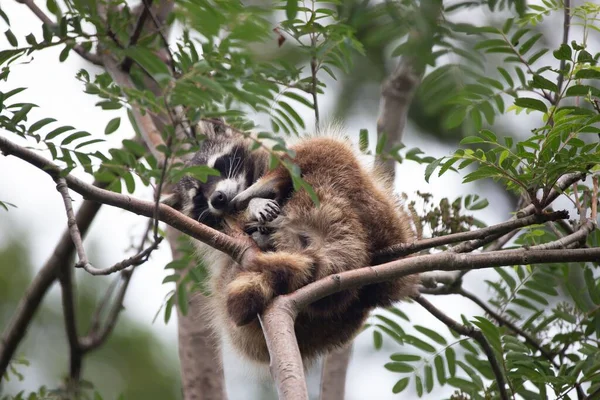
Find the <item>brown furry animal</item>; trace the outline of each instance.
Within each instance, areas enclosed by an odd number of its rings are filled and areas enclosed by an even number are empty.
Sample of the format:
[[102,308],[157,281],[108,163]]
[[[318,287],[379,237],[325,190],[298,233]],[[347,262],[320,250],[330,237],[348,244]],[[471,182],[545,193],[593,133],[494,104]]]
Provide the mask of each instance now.
[[[228,233],[238,233],[243,229],[257,225],[272,232],[262,247],[268,250],[259,255],[248,265],[238,265],[226,255],[199,244],[210,267],[211,310],[213,323],[219,334],[245,357],[261,363],[268,363],[269,355],[257,317],[275,296],[291,292],[309,283],[333,274],[370,265],[372,253],[387,246],[413,240],[413,234],[406,215],[400,210],[389,185],[374,172],[364,167],[347,141],[329,137],[305,138],[292,147],[296,153],[294,161],[301,169],[303,179],[312,186],[321,203],[317,208],[306,191],[293,192],[291,177],[283,165],[267,173],[254,184],[239,193],[230,203],[229,209],[253,209],[247,213],[223,215],[224,224],[219,228]],[[316,302],[300,313],[295,323],[296,335],[303,359],[309,360],[349,341],[357,334],[371,310],[378,306],[386,306],[414,293],[418,277],[410,276],[389,282],[374,284],[338,293]],[[273,213],[273,199],[280,208]],[[189,190],[179,190],[183,194],[192,194]]]

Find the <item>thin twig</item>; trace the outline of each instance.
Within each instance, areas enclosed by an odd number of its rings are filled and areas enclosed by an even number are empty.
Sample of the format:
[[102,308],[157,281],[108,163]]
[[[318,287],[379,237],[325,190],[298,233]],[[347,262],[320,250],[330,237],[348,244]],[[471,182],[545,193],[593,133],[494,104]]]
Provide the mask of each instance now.
[[[58,25],[53,21],[35,4],[34,0],[14,0],[17,2],[25,5],[46,25],[52,29]],[[88,61],[95,65],[102,66],[103,64],[100,56],[94,53],[91,53],[84,49],[82,45],[76,44],[72,49],[83,58]]]
[[515,333],[524,338],[526,342],[540,352],[545,358],[554,363],[554,357],[551,353],[544,349],[542,345],[536,339],[504,317],[494,311],[475,295],[461,287],[458,287],[453,293],[459,294],[475,303],[481,308],[501,326],[505,326]]
[[116,272],[121,271],[131,266],[138,266],[146,262],[153,251],[157,249],[163,238],[163,237],[158,236],[150,246],[137,254],[119,262],[110,267],[105,268],[101,269],[96,268],[90,264],[83,265],[84,270],[92,275],[96,276],[101,275],[108,275]]
[[72,205],[72,201],[69,195],[67,181],[63,178],[56,178],[56,188],[62,197],[67,216],[67,222],[69,231],[73,242],[77,251],[79,261],[76,265],[76,267],[83,267],[85,268],[89,263],[85,250],[82,239],[76,220]]
[[[520,228],[531,225],[561,219],[569,218],[568,212],[563,211],[548,213],[536,214],[502,223],[477,230],[446,235],[445,236],[419,240],[412,243],[394,245],[375,253],[372,263],[377,264],[385,262],[423,250],[448,244],[461,242],[465,242],[460,245],[452,249],[453,252],[462,253],[485,244],[485,239],[492,237],[494,238]],[[473,240],[473,242],[466,242],[467,240]]]
[[[164,154],[156,149],[159,147],[165,145],[160,132],[157,128],[149,113],[142,113],[138,107],[132,107],[131,111],[135,121],[138,126],[143,139],[151,153],[160,163],[164,160]],[[124,73],[110,56],[107,55],[103,57],[103,62],[107,71],[113,79],[120,87],[129,88],[135,87],[128,74]]]
[[597,221],[597,217],[598,197],[598,188],[599,190],[598,176],[596,175],[592,177],[593,187],[591,203],[591,217],[590,217],[592,221]]
[[566,248],[573,243],[584,242],[588,235],[595,229],[595,223],[591,220],[587,220],[580,228],[573,233],[550,242],[543,244],[529,247],[533,250],[540,250],[557,249]]
[[99,329],[102,315],[106,306],[107,306],[111,299],[116,288],[117,288],[118,284],[121,279],[120,276],[112,281],[101,300],[97,306],[92,317],[90,324],[90,331],[95,331]]
[[[498,322],[500,326],[504,325],[516,334],[524,338],[527,343],[541,353],[557,370],[560,368],[560,364],[554,360],[555,356],[544,348],[539,342],[525,331],[517,326],[507,319],[495,312],[476,296],[461,287],[457,287],[452,293],[457,293],[471,300],[484,310],[488,315]],[[579,383],[575,383],[575,388],[578,395],[578,399],[584,399],[584,392]]]
[[122,282],[110,312],[102,329],[91,331],[89,335],[81,339],[81,348],[83,352],[88,352],[97,348],[105,342],[116,325],[122,306],[123,300],[129,284],[133,271],[134,270],[123,270],[121,273]]
[[[57,178],[57,189],[62,196],[67,214],[68,222],[68,226],[71,236],[79,257],[79,261],[76,265],[77,268],[82,268],[92,275],[108,275],[132,266],[138,266],[147,261],[151,253],[157,248],[163,238],[158,236],[155,230],[155,239],[153,244],[145,250],[141,251],[136,255],[117,263],[110,267],[101,269],[94,267],[89,261],[85,252],[83,243],[76,221],[72,206],[71,199],[68,192],[68,187],[65,178]],[[156,209],[159,208],[157,203]]]
[[[132,47],[135,46],[141,35],[147,18],[149,14],[151,5],[153,0],[142,0],[142,8],[137,22],[133,33],[130,38],[128,47]],[[133,59],[130,57],[126,57],[123,62],[121,68],[125,73],[129,73],[130,69],[133,64]]]
[[[570,9],[571,7],[570,0],[564,0],[563,32],[562,45],[568,45],[570,24]],[[554,106],[558,100],[561,93],[564,80],[564,71],[566,64],[566,60],[562,59],[560,63],[557,85],[558,90],[556,91],[554,99]]]
[[506,387],[503,370],[492,348],[481,331],[471,326],[466,326],[455,321],[437,308],[422,296],[415,296],[413,299],[435,317],[451,329],[460,334],[471,338],[478,342],[482,348],[488,360],[493,371],[501,399],[508,400],[509,396]]

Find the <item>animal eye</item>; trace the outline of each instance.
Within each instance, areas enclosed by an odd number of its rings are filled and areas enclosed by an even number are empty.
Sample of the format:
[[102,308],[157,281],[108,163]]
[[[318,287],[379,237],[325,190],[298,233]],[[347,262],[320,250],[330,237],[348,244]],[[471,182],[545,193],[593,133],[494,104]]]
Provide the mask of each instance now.
[[227,175],[231,164],[231,160],[230,156],[223,156],[218,158],[215,162],[214,167],[216,169],[220,172],[221,176]]

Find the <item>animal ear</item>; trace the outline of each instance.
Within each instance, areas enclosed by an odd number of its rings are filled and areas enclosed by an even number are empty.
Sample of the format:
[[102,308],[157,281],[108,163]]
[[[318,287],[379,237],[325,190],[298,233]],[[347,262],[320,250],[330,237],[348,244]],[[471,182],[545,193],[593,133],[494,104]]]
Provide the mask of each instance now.
[[160,202],[163,204],[167,205],[181,212],[182,204],[181,198],[179,194],[180,193],[174,192],[163,197]]
[[233,136],[233,131],[228,126],[223,118],[213,118],[215,119],[205,120],[201,121],[198,125],[198,133],[205,136],[210,140],[215,140],[229,138]]

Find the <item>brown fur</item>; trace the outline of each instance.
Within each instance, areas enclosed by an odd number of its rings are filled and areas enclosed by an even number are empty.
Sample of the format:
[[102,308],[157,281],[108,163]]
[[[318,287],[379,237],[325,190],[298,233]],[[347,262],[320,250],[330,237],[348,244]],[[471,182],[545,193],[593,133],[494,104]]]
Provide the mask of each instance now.
[[[226,332],[233,345],[243,354],[252,360],[265,363],[269,361],[267,349],[256,315],[264,310],[274,296],[291,292],[309,283],[333,274],[370,265],[372,253],[389,245],[411,241],[414,237],[406,215],[400,210],[390,189],[377,174],[363,167],[349,144],[341,140],[323,137],[305,139],[293,147],[296,152],[295,162],[301,169],[303,179],[310,184],[320,199],[320,207],[315,206],[306,191],[292,192],[290,175],[282,166],[269,172],[249,189],[255,191],[265,187],[274,188],[275,195],[282,207],[281,214],[272,224],[275,230],[271,238],[274,251],[264,253],[247,265],[240,266],[229,260],[211,280],[215,325]],[[370,310],[377,306],[387,306],[413,293],[418,277],[410,276],[383,283],[375,284],[338,293],[316,302],[299,314],[295,327],[299,346],[304,359],[310,359],[350,340],[359,332]]]

